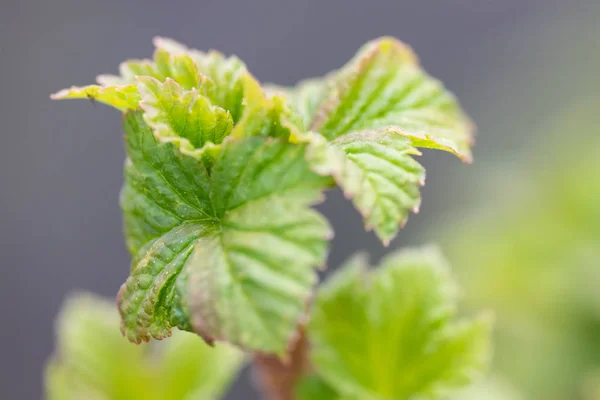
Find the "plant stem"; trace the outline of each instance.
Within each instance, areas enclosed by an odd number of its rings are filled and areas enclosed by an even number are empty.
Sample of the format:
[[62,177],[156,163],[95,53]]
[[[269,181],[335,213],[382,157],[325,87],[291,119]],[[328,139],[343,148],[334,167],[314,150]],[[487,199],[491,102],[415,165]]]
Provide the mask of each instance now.
[[297,384],[300,379],[310,368],[310,362],[308,356],[309,344],[302,326],[298,331],[296,338],[292,342],[286,356],[282,358],[275,355],[257,353],[254,355],[253,364],[257,386],[264,397],[268,400],[296,400],[295,390]]

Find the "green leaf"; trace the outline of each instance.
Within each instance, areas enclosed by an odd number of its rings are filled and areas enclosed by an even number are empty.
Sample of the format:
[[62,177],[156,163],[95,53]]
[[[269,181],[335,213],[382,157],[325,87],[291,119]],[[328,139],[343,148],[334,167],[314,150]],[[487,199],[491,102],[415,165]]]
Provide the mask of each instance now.
[[408,216],[409,211],[418,212],[420,201],[419,187],[425,183],[425,169],[411,157],[421,153],[412,146],[409,139],[394,132],[382,131],[362,131],[342,136],[328,143],[316,134],[302,136],[302,139],[308,141],[311,147],[308,157],[315,171],[324,175],[331,175],[347,197],[352,199],[355,206],[364,217],[366,230],[373,229],[386,246],[396,234],[399,226],[403,226]]
[[343,400],[338,393],[322,379],[318,376],[314,375],[308,375],[301,380],[297,387],[296,394],[298,400]]
[[173,326],[194,330],[208,341],[225,340],[249,349],[278,353],[283,352],[305,308],[305,304],[316,278],[314,268],[324,262],[330,229],[325,219],[307,207],[320,199],[322,190],[330,181],[311,171],[305,159],[306,144],[293,144],[279,139],[255,137],[223,141],[210,174],[203,162],[179,152],[174,144],[157,140],[138,112],[127,114],[125,121],[128,161],[122,199],[129,247],[134,257],[131,276],[121,290],[119,298],[124,333],[135,342],[168,336]]
[[[600,374],[596,371],[592,376],[587,379],[585,387],[586,392],[591,400],[600,400]],[[513,400],[512,398],[507,400]]]
[[169,78],[173,79],[182,87],[187,90],[201,87],[205,79],[198,72],[198,68],[192,59],[184,54],[171,54],[164,50],[156,49],[154,56],[154,62],[147,60],[134,60],[122,63],[120,67],[121,77],[109,75],[100,75],[97,80],[102,86],[92,85],[61,90],[50,97],[54,99],[90,99],[106,104],[124,112],[129,109],[136,109],[141,99],[136,85],[138,76],[145,76],[155,78],[162,82]]
[[522,400],[525,398],[516,389],[506,382],[496,377],[492,377],[476,383],[452,398],[452,400],[479,400],[483,399],[488,400]]
[[301,117],[293,110],[288,107],[287,100],[283,97],[277,95],[269,97],[263,96],[259,99],[257,95],[257,100],[252,107],[248,107],[242,120],[236,125],[232,134],[232,138],[239,138],[256,136],[289,139],[294,140],[295,137],[301,136],[303,132],[300,127],[302,126]]
[[119,85],[103,87],[95,85],[91,85],[83,87],[72,87],[68,89],[64,89],[56,93],[51,95],[51,98],[56,100],[71,99],[86,99],[103,103],[123,111],[137,108],[140,100],[140,96],[135,85],[129,84],[118,86]]
[[314,267],[323,263],[330,229],[321,216],[310,209],[334,179],[363,215],[368,229],[373,228],[386,245],[411,211],[417,211],[420,201],[418,188],[424,180],[424,169],[411,157],[419,154],[415,146],[449,148],[467,158],[461,147],[470,141],[466,118],[450,94],[420,69],[412,52],[397,41],[386,38],[367,44],[347,66],[323,79],[303,82],[295,91],[275,88],[265,93],[240,60],[212,51],[206,53],[191,49],[169,39],[157,38],[154,60],[133,60],[120,65],[121,76],[100,76],[101,85],[64,92],[59,97],[95,98],[124,110],[142,108],[125,115],[127,158],[124,184],[121,196],[127,244],[133,258],[131,275],[118,294],[123,333],[134,342],[169,336],[173,327],[194,331],[210,342],[223,339],[252,350],[281,353],[294,332],[315,279]]
[[597,286],[600,281],[600,180],[597,175],[600,170],[600,99],[574,104],[563,104],[540,121],[537,128],[530,133],[535,140],[528,141],[519,156],[499,165],[489,165],[490,170],[467,185],[477,189],[472,193],[480,207],[473,208],[465,204],[448,209],[444,226],[431,226],[428,231],[448,249],[447,256],[457,268],[457,274],[465,290],[464,301],[471,307],[487,306],[493,308],[497,316],[494,364],[497,372],[516,384],[526,399],[579,399],[587,376],[600,365],[600,349],[600,291]]
[[242,117],[245,104],[244,99],[253,96],[247,92],[256,90],[254,79],[247,71],[244,63],[235,56],[227,57],[217,51],[212,50],[207,53],[188,48],[172,39],[158,37],[153,40],[156,47],[171,53],[188,55],[195,63],[200,73],[209,79],[211,83],[205,90],[204,94],[216,105],[230,111],[233,120],[236,124]]
[[209,347],[199,338],[195,335],[177,331],[170,340],[159,347],[162,355],[161,362],[161,374],[159,378],[161,390],[159,399],[185,399],[212,400],[222,397],[236,377],[244,358],[243,352],[226,344],[217,344],[213,347]]
[[399,252],[386,257],[379,268],[369,272],[363,256],[353,259],[320,290],[314,304],[312,318],[308,332],[313,347],[312,358],[317,373],[330,385],[342,394],[362,399],[442,399],[455,389],[471,383],[484,369],[489,359],[490,318],[486,315],[475,319],[455,321],[456,289],[449,276],[449,270],[441,256],[433,248]]
[[409,139],[391,132],[362,131],[362,132],[345,135],[335,140],[330,144],[345,152],[344,164],[340,166],[340,171],[348,170],[346,174],[340,172],[338,182],[347,195],[352,196],[355,206],[364,216],[367,229],[373,228],[386,245],[395,235],[399,225],[403,226],[410,210],[417,212],[420,205],[419,186],[423,185],[425,177],[425,169],[411,157],[419,153],[410,143]]
[[203,81],[203,77],[199,73],[198,67],[189,55],[181,53],[170,52],[162,48],[157,48],[154,53],[153,60],[130,60],[121,64],[119,68],[120,72],[120,76],[108,75],[100,75],[97,79],[98,83],[105,86],[135,84],[138,76],[143,76],[152,77],[163,83],[169,77],[178,83],[186,90],[199,87]]
[[136,86],[138,77],[150,77],[164,83],[168,77],[178,83],[185,91],[195,89],[208,98],[212,104],[228,111],[235,124],[241,119],[246,105],[251,105],[262,90],[257,82],[248,72],[243,62],[236,57],[226,57],[215,51],[206,53],[189,49],[169,39],[155,38],[156,48],[153,60],[129,60],[120,65],[120,76],[110,75],[101,75],[96,79],[101,86],[93,85],[62,90],[51,96],[55,99],[93,99],[121,110],[136,109],[140,99]]
[[168,77],[164,84],[151,77],[138,77],[138,86],[142,99],[140,105],[144,112],[144,119],[148,125],[154,129],[155,136],[163,140],[181,141],[180,150],[185,150],[192,153],[197,149],[201,148],[208,142],[219,144],[231,131],[233,127],[233,121],[229,112],[220,107],[212,105],[209,99],[199,94],[197,90],[183,91],[180,85]]
[[58,321],[57,330],[57,349],[46,369],[46,395],[49,400],[77,400],[81,399],[104,400],[119,400],[140,399],[153,400],[166,399],[188,399],[211,400],[221,396],[240,368],[244,356],[238,351],[223,344],[211,349],[194,335],[178,332],[169,342],[155,346],[133,346],[118,333],[119,318],[112,302],[87,294],[72,296],[66,301]]
[[353,60],[330,78],[332,88],[327,99],[321,103],[310,126],[311,130],[317,131],[331,141],[347,133],[365,130],[391,129],[411,139],[415,146],[442,149],[452,152],[465,161],[471,161],[472,124],[464,114],[454,96],[444,89],[441,83],[428,75],[421,69],[412,50],[400,42],[392,38],[382,38],[366,44]]
[[365,45],[347,65],[321,79],[312,79],[301,82],[294,88],[267,86],[267,93],[283,95],[288,99],[293,110],[300,114],[302,122],[292,125],[309,127],[312,132],[307,133],[292,131],[291,137],[310,144],[311,162],[316,172],[332,176],[363,216],[367,229],[373,229],[386,246],[405,223],[409,212],[417,212],[420,204],[419,186],[423,185],[425,176],[424,169],[411,157],[420,154],[416,147],[441,149],[455,153],[465,161],[471,161],[472,126],[453,96],[436,80],[427,75],[420,67],[412,50],[397,40],[390,38],[381,38]]

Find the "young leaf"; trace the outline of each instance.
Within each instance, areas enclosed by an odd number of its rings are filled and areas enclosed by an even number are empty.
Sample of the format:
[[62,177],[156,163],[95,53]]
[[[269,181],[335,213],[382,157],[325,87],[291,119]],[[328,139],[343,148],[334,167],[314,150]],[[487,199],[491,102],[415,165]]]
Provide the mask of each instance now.
[[394,132],[380,131],[362,131],[341,136],[328,144],[318,135],[307,135],[302,138],[308,141],[311,147],[308,157],[315,171],[327,175],[332,175],[347,197],[352,198],[354,204],[364,217],[366,229],[373,229],[386,246],[395,235],[399,225],[403,225],[407,219],[409,210],[417,212],[420,205],[419,187],[425,183],[425,169],[411,157],[421,153],[412,146],[409,139]]
[[161,49],[157,49],[154,56],[154,63],[148,60],[134,60],[123,63],[120,67],[122,76],[101,75],[97,80],[102,86],[92,85],[81,87],[74,87],[62,90],[52,95],[51,99],[90,99],[104,103],[123,112],[129,109],[136,109],[140,100],[136,80],[136,76],[146,76],[155,78],[162,82],[167,78],[171,78],[187,90],[200,87],[205,79],[198,73],[198,68],[191,58],[184,54],[173,55]]
[[212,50],[206,53],[193,49],[189,49],[183,45],[171,39],[158,37],[153,40],[156,47],[174,54],[184,54],[189,56],[195,63],[200,73],[204,76],[210,79],[211,85],[206,88],[205,93],[211,100],[216,105],[230,111],[233,120],[236,124],[241,118],[244,110],[244,98],[249,97],[248,90],[255,90],[252,87],[248,88],[248,80],[254,80],[247,71],[245,65],[241,60],[234,56],[226,57],[219,52]]
[[326,221],[308,206],[320,199],[322,190],[330,181],[312,172],[305,159],[305,145],[269,138],[252,137],[223,143],[210,174],[201,161],[180,153],[172,143],[158,142],[138,112],[126,115],[125,126],[129,161],[126,167],[126,180],[122,197],[129,247],[134,255],[132,274],[120,292],[120,309],[123,319],[123,331],[131,341],[139,341],[168,336],[173,325],[177,324],[183,329],[192,329],[208,341],[225,340],[249,349],[275,353],[283,353],[302,313],[316,277],[313,268],[324,262],[330,229]]
[[237,138],[250,137],[254,136],[279,138],[293,140],[304,133],[298,128],[302,126],[301,117],[293,110],[289,108],[286,99],[277,95],[269,97],[262,95],[262,99],[257,96],[257,102],[251,107],[247,107],[246,111],[242,120],[236,125],[232,135],[233,138]]
[[[418,211],[420,200],[418,186],[423,185],[424,171],[410,156],[419,154],[415,147],[439,148],[454,152],[466,161],[470,160],[471,129],[469,121],[452,95],[419,67],[416,57],[409,48],[394,39],[384,38],[369,43],[343,68],[323,78],[304,81],[294,90],[272,87],[267,90],[275,95],[266,96],[257,81],[247,72],[243,63],[235,57],[227,58],[214,50],[206,53],[186,47],[172,40],[156,37],[154,60],[129,61],[121,65],[121,77],[100,77],[99,81],[107,85],[127,85],[117,86],[76,88],[59,93],[57,98],[95,98],[124,110],[137,107],[139,103],[145,111],[145,119],[162,141],[174,141],[182,153],[202,158],[209,170],[219,149],[203,146],[208,142],[218,144],[228,135],[237,138],[255,136],[283,138],[295,142],[317,137],[304,131],[310,127],[330,142],[334,150],[320,149],[311,152],[325,154],[325,159],[313,165],[314,170],[334,178],[364,217],[367,230],[372,228],[386,245],[406,221],[409,211]],[[314,148],[323,145],[321,141],[310,145]],[[144,92],[141,104],[138,89]],[[290,100],[290,109],[281,94]]]
[[[424,182],[424,170],[411,156],[420,154],[414,147],[434,148],[450,151],[468,163],[471,159],[472,125],[455,99],[439,82],[426,74],[420,67],[412,50],[395,39],[382,38],[366,44],[345,67],[323,78],[304,81],[292,89],[273,86],[266,88],[269,92],[285,95],[294,109],[301,115],[304,126],[316,132],[301,135],[301,141],[311,142],[314,170],[320,173],[331,175],[364,217],[367,230],[372,228],[386,245],[406,221],[409,211],[417,212],[420,204],[419,188]],[[325,148],[327,141],[332,148],[344,148],[340,151]]]
[[207,53],[189,49],[171,40],[156,37],[155,41],[156,49],[152,60],[129,60],[120,65],[120,76],[110,75],[101,75],[96,79],[101,86],[93,85],[62,90],[51,96],[55,99],[93,99],[121,110],[136,109],[140,99],[137,90],[137,77],[152,77],[162,83],[168,78],[176,82],[186,91],[195,88],[215,105],[229,111],[234,124],[241,119],[246,106],[252,104],[261,89],[255,79],[248,73],[244,64],[236,57],[226,57],[215,51]]
[[352,61],[331,78],[332,89],[327,99],[321,103],[311,124],[311,129],[317,131],[331,140],[350,132],[391,128],[411,139],[416,146],[443,149],[454,153],[467,162],[471,160],[472,127],[453,95],[446,91],[440,82],[427,75],[420,67],[412,50],[397,40],[390,38],[382,38],[366,44]]
[[57,349],[46,369],[46,392],[48,400],[77,400],[81,399],[104,400],[121,400],[138,399],[157,400],[167,398],[177,400],[191,399],[211,400],[221,396],[240,368],[244,356],[237,350],[222,344],[212,349],[193,334],[178,333],[169,342],[153,348],[149,345],[141,347],[131,345],[118,332],[119,318],[112,302],[87,294],[72,296],[66,301],[57,324]]
[[[359,174],[347,174],[347,179],[339,181],[340,186],[353,196],[353,201],[358,210],[363,214],[367,225],[367,229],[373,227],[380,238],[387,245],[397,232],[398,224],[403,224],[407,217],[409,209],[417,213],[420,203],[419,186],[423,185],[425,177],[425,169],[410,156],[420,154],[410,143],[408,139],[394,133],[384,132],[364,131],[357,133],[345,135],[330,143],[345,152],[345,162],[349,164],[348,168],[354,168]],[[360,185],[357,191],[352,193],[352,188]]]
[[237,58],[189,49],[172,40],[157,38],[154,60],[129,61],[121,65],[121,77],[101,76],[98,81],[104,85],[62,92],[59,97],[97,98],[122,110],[142,108],[125,116],[127,159],[121,200],[128,246],[133,256],[131,275],[118,294],[123,332],[134,342],[169,336],[172,327],[195,331],[208,341],[225,340],[249,349],[281,354],[295,330],[315,278],[313,268],[323,262],[329,228],[321,216],[308,208],[334,179],[365,217],[367,228],[373,228],[385,244],[392,238],[410,210],[417,211],[420,201],[418,187],[424,180],[424,170],[411,156],[419,154],[415,146],[449,149],[468,159],[470,135],[467,121],[453,97],[419,68],[412,51],[395,40],[386,38],[367,44],[347,66],[324,79],[303,82],[296,91],[273,88],[284,95],[266,94]]
[[197,65],[187,54],[171,52],[161,48],[157,48],[154,53],[153,60],[131,60],[124,62],[119,66],[120,76],[108,75],[101,75],[97,77],[97,81],[100,85],[105,86],[135,84],[138,76],[143,76],[152,77],[163,83],[169,77],[178,83],[186,90],[199,87],[202,82],[203,78],[199,73]]
[[131,84],[125,85],[118,85],[103,87],[95,85],[91,85],[83,87],[72,87],[68,89],[64,89],[56,93],[51,95],[51,98],[56,100],[71,99],[84,99],[101,102],[124,112],[128,109],[136,109],[140,100],[140,96],[135,85]]
[[309,326],[309,337],[313,345],[312,358],[317,373],[339,393],[350,398],[379,400],[386,399],[400,400],[417,398],[442,399],[455,389],[470,383],[486,366],[489,356],[490,319],[486,316],[470,320],[454,321],[456,290],[450,278],[447,266],[435,249],[424,249],[396,253],[385,258],[378,269],[368,272],[365,259],[355,258],[331,279],[319,292],[313,307],[312,321]]
[[167,78],[164,84],[151,77],[138,77],[138,86],[142,99],[140,105],[144,112],[144,121],[154,129],[155,136],[166,140],[181,141],[180,149],[186,149],[191,152],[202,147],[208,142],[219,144],[232,131],[233,121],[229,112],[221,107],[212,105],[209,99],[199,94],[195,88],[189,91],[183,91],[180,85],[171,78]]

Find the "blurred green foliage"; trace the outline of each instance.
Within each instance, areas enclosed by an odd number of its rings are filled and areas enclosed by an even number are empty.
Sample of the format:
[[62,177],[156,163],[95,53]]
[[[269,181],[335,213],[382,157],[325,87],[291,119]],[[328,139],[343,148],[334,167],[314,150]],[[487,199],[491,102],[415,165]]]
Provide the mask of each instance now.
[[600,200],[600,121],[596,103],[573,108],[554,117],[542,127],[543,145],[531,150],[519,168],[513,171],[507,179],[497,181],[483,208],[468,214],[449,224],[443,242],[443,248],[457,271],[468,304],[477,308],[484,306],[492,308],[497,316],[495,372],[507,378],[526,394],[526,398],[551,400],[598,399],[590,382],[600,368]]
[[71,296],[66,302],[57,323],[57,349],[46,370],[46,390],[48,400],[129,400],[133,399],[156,400],[170,399],[207,400],[218,398],[226,391],[231,380],[236,376],[243,359],[241,352],[222,343],[211,349],[196,335],[177,331],[169,341],[135,346],[122,336],[119,330],[120,318],[114,304],[98,297],[82,294]]

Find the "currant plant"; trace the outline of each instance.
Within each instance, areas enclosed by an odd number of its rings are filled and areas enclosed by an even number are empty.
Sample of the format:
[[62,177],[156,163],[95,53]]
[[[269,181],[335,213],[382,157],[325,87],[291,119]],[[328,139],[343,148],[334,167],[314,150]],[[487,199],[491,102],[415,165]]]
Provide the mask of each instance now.
[[[303,81],[295,89],[259,84],[238,58],[190,49],[169,39],[156,38],[154,59],[123,62],[119,76],[98,76],[98,85],[70,88],[52,95],[57,99],[92,99],[123,111],[126,151],[125,180],[120,196],[127,245],[132,257],[130,276],[120,289],[117,300],[122,332],[134,344],[169,337],[174,329],[196,333],[210,346],[222,341],[253,354],[265,396],[274,399],[438,399],[471,382],[485,367],[489,354],[490,317],[456,320],[456,290],[442,256],[433,248],[408,250],[391,255],[372,271],[363,257],[354,258],[315,293],[316,269],[325,265],[328,243],[333,233],[326,219],[310,207],[323,199],[324,191],[338,185],[384,244],[388,244],[412,211],[417,213],[426,171],[415,159],[421,147],[446,150],[470,163],[473,126],[454,97],[437,81],[424,72],[411,48],[390,37],[369,42],[343,67],[322,78]],[[212,355],[199,365],[220,356]]]

